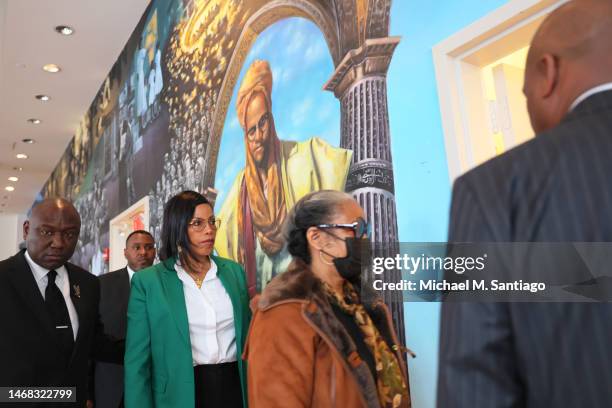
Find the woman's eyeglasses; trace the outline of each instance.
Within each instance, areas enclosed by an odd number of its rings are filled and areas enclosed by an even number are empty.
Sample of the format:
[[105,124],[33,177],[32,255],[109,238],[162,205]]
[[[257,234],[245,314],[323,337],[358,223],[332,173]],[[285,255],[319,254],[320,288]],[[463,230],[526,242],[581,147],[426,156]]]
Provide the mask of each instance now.
[[215,217],[211,217],[207,219],[196,218],[192,219],[188,224],[195,232],[200,232],[205,229],[207,225],[209,226],[214,230],[218,229],[221,224],[221,220]]
[[364,219],[360,218],[358,220],[352,223],[340,224],[321,224],[316,226],[317,228],[324,229],[338,228],[349,229],[353,230],[356,238],[362,238],[365,236],[370,236],[370,225]]

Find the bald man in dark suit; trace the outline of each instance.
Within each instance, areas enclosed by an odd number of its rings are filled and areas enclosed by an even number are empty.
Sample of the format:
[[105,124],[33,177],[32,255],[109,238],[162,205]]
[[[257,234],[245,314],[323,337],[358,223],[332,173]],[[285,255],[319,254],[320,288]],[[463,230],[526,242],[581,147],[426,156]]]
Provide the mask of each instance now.
[[[99,283],[94,275],[68,262],[77,244],[81,223],[78,212],[70,202],[58,198],[45,200],[35,205],[29,218],[24,224],[23,233],[27,248],[10,258],[0,262],[0,320],[3,326],[0,338],[0,386],[13,387],[76,387],[76,402],[64,406],[84,407],[87,394],[87,376],[88,360],[92,358],[122,363],[124,348],[123,342],[115,342],[106,337],[99,316]],[[57,405],[46,402],[40,406],[49,407]],[[22,406],[36,406],[32,403]]]
[[[470,171],[455,181],[448,242],[612,242],[612,48],[612,2],[608,0],[573,0],[553,12],[542,24],[535,36],[528,55],[524,90],[532,125],[537,134],[536,138]],[[612,303],[495,303],[464,302],[443,304],[440,343],[438,407],[494,408],[499,407],[612,407]],[[566,265],[558,262],[551,266],[551,271],[566,270]]]

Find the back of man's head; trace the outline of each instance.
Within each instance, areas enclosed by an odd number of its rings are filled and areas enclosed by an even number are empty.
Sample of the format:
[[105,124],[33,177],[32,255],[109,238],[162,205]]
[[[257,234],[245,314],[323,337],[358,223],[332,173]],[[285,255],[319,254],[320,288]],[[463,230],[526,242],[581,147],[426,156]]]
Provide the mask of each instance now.
[[531,122],[536,133],[540,133],[558,125],[571,108],[573,102],[583,93],[596,86],[612,81],[612,0],[573,0],[557,9],[548,16],[535,34],[528,54],[524,88]]

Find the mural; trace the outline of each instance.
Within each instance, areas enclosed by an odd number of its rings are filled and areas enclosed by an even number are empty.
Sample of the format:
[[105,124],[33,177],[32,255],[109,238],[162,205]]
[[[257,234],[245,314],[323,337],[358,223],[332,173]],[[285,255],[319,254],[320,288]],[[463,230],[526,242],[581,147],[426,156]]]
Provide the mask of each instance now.
[[[85,115],[65,153],[42,190],[39,198],[58,195],[73,199],[83,219],[83,231],[73,261],[98,274],[108,272],[109,220],[145,195],[150,197],[150,230],[158,240],[164,203],[173,195],[187,188],[200,191],[216,204],[216,210],[222,221],[215,246],[218,253],[241,262],[245,266],[251,293],[261,290],[272,277],[282,271],[290,260],[280,233],[282,222],[293,204],[308,192],[327,187],[352,193],[364,208],[373,229],[373,241],[395,244],[398,237],[388,114],[386,73],[399,38],[389,36],[390,0],[153,0]],[[403,327],[401,298],[387,298],[397,325]]]
[[272,71],[267,61],[257,60],[249,68],[243,77],[236,99],[237,118],[244,135],[244,145],[246,149],[246,164],[237,175],[218,214],[222,222],[216,242],[216,249],[221,256],[232,258],[244,264],[251,293],[259,292],[273,276],[287,269],[291,258],[285,246],[282,229],[285,218],[294,203],[309,192],[322,189],[344,190],[352,153],[348,150],[334,147],[319,138],[311,138],[303,142],[279,140],[276,130],[271,98],[273,81]]

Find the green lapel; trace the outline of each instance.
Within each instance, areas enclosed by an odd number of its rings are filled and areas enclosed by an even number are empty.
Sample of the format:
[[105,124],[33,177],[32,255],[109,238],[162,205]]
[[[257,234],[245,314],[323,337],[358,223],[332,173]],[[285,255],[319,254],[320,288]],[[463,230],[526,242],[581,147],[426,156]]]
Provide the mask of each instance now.
[[174,267],[176,261],[175,258],[170,258],[163,261],[163,269],[161,275],[163,288],[167,297],[170,309],[174,318],[176,324],[180,332],[187,344],[190,344],[188,319],[182,281],[178,277],[177,273]]

